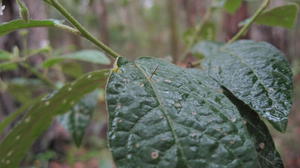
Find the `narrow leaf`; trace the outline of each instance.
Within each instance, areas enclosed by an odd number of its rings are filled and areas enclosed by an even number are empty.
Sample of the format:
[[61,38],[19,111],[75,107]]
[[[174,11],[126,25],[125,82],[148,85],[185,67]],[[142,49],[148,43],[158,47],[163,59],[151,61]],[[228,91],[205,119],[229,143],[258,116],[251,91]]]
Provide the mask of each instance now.
[[45,61],[43,64],[44,67],[50,67],[65,60],[77,60],[100,64],[108,65],[111,63],[110,60],[104,53],[97,50],[84,50],[65,55],[64,56],[51,58]]
[[62,114],[66,112],[86,94],[92,91],[98,87],[102,84],[103,85],[105,80],[107,71],[103,70],[89,73],[72,83],[67,85],[60,89],[56,92],[41,100],[30,108],[24,117],[24,118],[10,133],[0,144],[0,167],[11,168],[19,167],[19,165],[22,160],[27,153],[34,141],[49,127],[51,123],[53,118],[57,115]]
[[267,11],[262,14],[257,18],[255,22],[259,24],[261,24],[269,26],[278,26],[286,28],[293,28],[296,22],[298,14],[298,5],[296,4],[288,4],[290,5],[286,5],[274,8]]
[[181,68],[159,59],[149,58],[141,58],[133,62],[128,62],[121,57],[117,62],[118,67],[112,72],[108,82],[106,91],[107,103],[109,114],[109,142],[114,159],[119,168],[140,167],[146,168],[159,167],[188,168],[211,167],[222,167],[233,168],[248,167],[246,168],[259,167],[258,159],[254,144],[251,139],[243,122],[243,120],[235,106],[231,103],[229,99],[220,92],[211,87],[218,84],[213,80],[200,71]]
[[23,20],[12,20],[14,21],[7,22],[0,24],[0,36],[2,36],[14,31],[18,30],[19,29],[27,28],[38,27],[54,27],[58,24],[60,24],[60,21],[58,20],[29,20],[28,22]]
[[12,122],[16,120],[18,116],[19,116],[27,110],[33,103],[33,102],[37,102],[35,101],[31,101],[27,103],[20,108],[16,111],[11,114],[5,118],[0,122],[0,136],[3,132],[4,134],[4,131]]
[[204,42],[199,44],[194,47],[193,52],[203,54],[206,58],[202,66],[208,73],[211,76],[231,92],[239,99],[246,103],[262,117],[266,119],[279,131],[285,131],[287,125],[288,117],[292,103],[292,73],[289,64],[282,53],[278,49],[267,43],[242,40],[225,46],[211,42]]

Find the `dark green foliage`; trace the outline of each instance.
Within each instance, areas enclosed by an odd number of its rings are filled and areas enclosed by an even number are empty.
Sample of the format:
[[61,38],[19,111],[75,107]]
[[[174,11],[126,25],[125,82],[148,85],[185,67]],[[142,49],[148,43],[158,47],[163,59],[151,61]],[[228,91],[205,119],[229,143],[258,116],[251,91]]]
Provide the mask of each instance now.
[[207,42],[201,43],[195,46],[194,51],[196,53],[202,53],[206,58],[203,63],[202,66],[205,71],[223,86],[229,90],[239,99],[246,103],[262,117],[266,119],[278,130],[283,132],[286,128],[288,119],[288,115],[290,111],[292,103],[292,74],[287,61],[282,53],[277,49],[271,45],[264,42],[244,41],[240,41],[227,45],[223,45],[219,43]]
[[[128,62],[122,58],[117,61],[118,68],[112,72],[107,87],[107,103],[110,116],[109,133],[110,146],[114,157],[119,168],[136,167],[170,167],[179,168],[214,167],[218,166],[233,167],[245,167],[249,168],[258,167],[265,164],[260,155],[264,157],[259,150],[255,150],[257,146],[256,137],[251,128],[246,127],[245,123],[238,110],[222,92],[222,90],[215,81],[198,70],[183,69],[161,60],[152,58],[143,58],[139,59],[134,62]],[[272,142],[268,146],[268,150],[277,154]],[[277,162],[276,158],[272,158],[271,162]],[[268,131],[263,126],[261,131]]]
[[264,123],[259,117],[257,113],[254,111],[248,106],[241,101],[236,98],[225,88],[222,88],[225,90],[224,93],[237,107],[239,109],[240,113],[244,119],[249,133],[253,142],[254,142],[257,153],[258,151],[258,156],[261,168],[283,168],[284,166],[279,154],[275,147],[273,140],[266,125]]

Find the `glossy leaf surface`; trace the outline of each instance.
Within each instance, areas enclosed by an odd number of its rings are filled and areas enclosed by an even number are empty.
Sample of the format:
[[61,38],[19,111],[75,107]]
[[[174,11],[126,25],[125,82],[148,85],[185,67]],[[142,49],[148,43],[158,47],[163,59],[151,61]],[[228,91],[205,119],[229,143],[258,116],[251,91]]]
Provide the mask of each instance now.
[[206,168],[217,167],[238,168],[242,167],[249,168],[258,167],[259,164],[255,147],[248,133],[243,119],[234,105],[219,91],[213,88],[216,83],[204,74],[197,70],[191,70],[178,67],[162,60],[151,58],[143,58],[139,59],[134,62],[128,62],[122,58],[117,61],[118,68],[113,70],[108,82],[106,95],[109,114],[109,143],[118,168],[127,168],[131,167],[142,168],[163,168],[167,167],[174,168]]
[[210,42],[204,42],[196,45],[192,52],[197,53],[202,53],[206,58],[202,66],[208,73],[212,77],[229,90],[239,99],[246,103],[262,117],[266,119],[279,131],[285,131],[292,102],[291,100],[292,94],[292,74],[288,63],[283,54],[277,49],[271,45],[264,42],[244,41],[240,41],[224,46],[222,44]]
[[27,153],[33,143],[50,125],[54,116],[65,113],[77,102],[86,94],[92,91],[98,87],[102,84],[103,85],[105,81],[107,70],[89,73],[72,83],[65,86],[59,90],[38,102],[33,105],[28,111],[24,117],[15,128],[12,129],[8,136],[4,138],[0,145],[0,167],[10,168],[14,168],[18,167],[21,161]]
[[236,105],[245,121],[247,128],[252,140],[255,144],[255,148],[258,154],[259,162],[259,168],[283,168],[284,166],[282,161],[280,155],[276,149],[271,135],[270,134],[268,129],[264,122],[259,118],[258,114],[254,111],[248,106],[238,99],[233,96],[229,91],[225,89],[225,93],[228,98]]

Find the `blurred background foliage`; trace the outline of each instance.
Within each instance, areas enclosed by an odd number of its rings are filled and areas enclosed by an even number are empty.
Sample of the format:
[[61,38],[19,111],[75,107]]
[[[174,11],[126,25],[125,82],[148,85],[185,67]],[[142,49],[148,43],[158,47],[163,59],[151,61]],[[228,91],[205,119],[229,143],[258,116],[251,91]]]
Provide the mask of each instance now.
[[[206,31],[201,33],[199,40],[210,40],[227,41],[240,29],[239,24],[250,16],[262,1],[258,0],[248,0],[243,2],[240,8],[231,14],[217,7],[222,0],[96,0],[61,0],[62,4],[84,25],[98,38],[122,55],[132,60],[142,56],[158,57],[175,62],[181,66],[187,66],[198,58],[186,53],[195,28],[205,20]],[[93,45],[87,41],[72,34],[55,29],[36,28],[14,32],[0,38],[0,121],[23,105],[42,95],[50,92],[66,83],[74,80],[84,73],[99,69],[112,67],[112,63],[106,56],[99,53]],[[73,118],[73,127],[79,121],[90,120],[87,124],[78,126],[85,131],[81,146],[77,148],[71,137],[83,135],[65,126],[62,121],[66,116],[56,120],[49,129],[34,145],[23,162],[23,167],[46,167],[57,168],[64,167],[113,168],[114,166],[106,141],[107,117],[104,98],[104,88],[99,88],[94,99],[98,101],[89,111]],[[300,25],[298,20],[296,26],[291,29],[258,25],[253,25],[250,31],[242,38],[269,42],[282,50],[286,55],[291,64],[294,73],[295,93],[294,104],[289,122],[288,130],[284,135],[272,130],[277,147],[281,154],[287,168],[295,168],[300,167],[300,58]],[[64,20],[58,12],[41,1],[31,0],[24,0],[30,11],[31,18],[36,19],[54,18]],[[2,0],[5,6],[4,15],[0,16],[0,21],[4,22],[18,18],[18,9],[14,0]],[[290,2],[300,3],[297,1],[273,0],[271,7],[275,7]],[[90,53],[84,53],[94,58],[87,60],[82,60],[79,51],[88,49]],[[209,8],[213,10],[209,18],[204,20]],[[1,140],[5,135],[0,135]]]

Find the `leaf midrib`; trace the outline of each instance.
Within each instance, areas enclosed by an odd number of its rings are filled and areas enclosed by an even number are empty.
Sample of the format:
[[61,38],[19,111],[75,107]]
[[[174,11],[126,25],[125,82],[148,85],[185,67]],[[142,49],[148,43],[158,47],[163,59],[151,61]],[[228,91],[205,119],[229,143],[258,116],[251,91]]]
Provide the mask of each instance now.
[[181,144],[176,133],[173,122],[174,122],[170,117],[168,114],[167,110],[164,108],[163,103],[158,93],[158,92],[150,78],[144,70],[135,62],[134,63],[134,64],[137,68],[144,76],[147,81],[150,85],[154,93],[156,98],[159,103],[159,107],[160,107],[166,119],[171,130],[173,136],[175,140],[175,144],[176,144],[181,154],[182,158],[182,159],[185,163],[185,165],[189,168],[191,168],[189,164],[188,166],[188,162],[186,157],[183,151],[182,145]]

